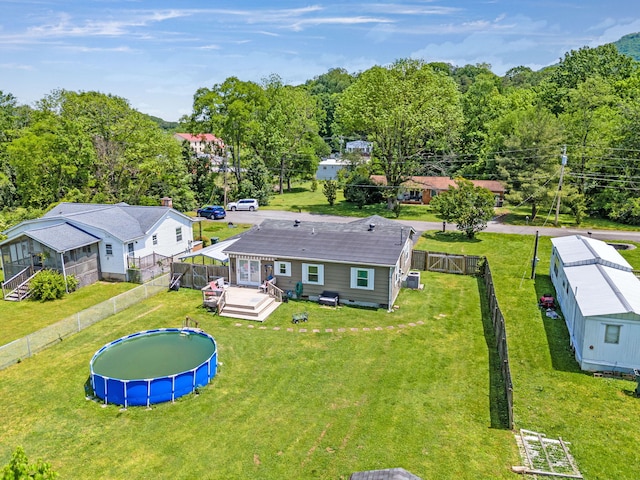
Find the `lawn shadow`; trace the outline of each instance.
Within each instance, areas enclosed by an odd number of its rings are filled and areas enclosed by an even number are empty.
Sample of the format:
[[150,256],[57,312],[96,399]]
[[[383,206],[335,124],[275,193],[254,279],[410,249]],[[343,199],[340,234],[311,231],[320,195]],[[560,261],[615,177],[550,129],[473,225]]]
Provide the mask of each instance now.
[[431,240],[447,243],[478,243],[482,241],[476,237],[472,238],[468,238],[464,233],[460,232],[454,232],[430,231],[422,234],[422,237],[426,239]]
[[[568,330],[560,308],[556,305],[556,312],[559,318],[552,318],[546,315],[546,309],[540,308],[540,314],[544,327],[553,368],[556,370],[574,373],[589,374],[580,369],[579,365],[575,359],[573,352],[570,345],[570,339]],[[535,282],[535,287],[537,298],[539,298],[544,294],[550,294],[555,297],[557,296],[549,275],[536,275]]]
[[483,331],[487,348],[489,364],[489,407],[491,428],[510,430],[506,386],[501,371],[501,362],[498,351],[497,344],[488,302],[486,287],[483,277],[478,276],[477,281],[480,299],[480,303],[482,315]]

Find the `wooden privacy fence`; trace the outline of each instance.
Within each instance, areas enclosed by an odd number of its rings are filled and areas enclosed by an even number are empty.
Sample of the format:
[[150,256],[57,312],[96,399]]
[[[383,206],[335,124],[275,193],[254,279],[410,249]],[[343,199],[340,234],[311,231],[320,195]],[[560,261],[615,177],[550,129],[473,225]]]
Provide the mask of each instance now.
[[227,266],[217,265],[204,265],[175,262],[171,264],[171,270],[172,276],[176,274],[181,274],[180,281],[180,286],[187,288],[200,289],[204,287],[211,281],[223,277],[225,281],[229,281],[229,271]]
[[411,269],[466,275],[474,275],[478,274],[479,265],[484,261],[484,257],[463,255],[457,255],[438,252],[430,252],[419,250],[413,250]]
[[503,315],[499,307],[488,261],[485,257],[449,254],[445,253],[414,250],[412,256],[411,269],[466,275],[478,275],[484,277],[485,289],[492,322],[497,351],[501,366],[501,375],[504,387],[507,406],[509,427],[513,430],[513,386],[511,377],[507,344],[505,323]]

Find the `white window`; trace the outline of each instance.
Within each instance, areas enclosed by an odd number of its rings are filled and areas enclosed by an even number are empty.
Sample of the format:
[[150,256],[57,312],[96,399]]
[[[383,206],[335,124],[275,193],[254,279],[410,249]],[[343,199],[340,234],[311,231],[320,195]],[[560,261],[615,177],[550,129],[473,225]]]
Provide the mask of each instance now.
[[181,242],[182,240],[182,227],[177,227],[175,231],[176,231],[176,242]]
[[621,326],[619,325],[605,325],[605,335],[604,342],[610,344],[618,344],[619,342]]
[[350,287],[356,289],[374,290],[374,269],[355,268],[355,267],[351,269],[351,278]]
[[302,263],[302,282],[307,284],[311,284],[324,285],[324,266],[316,264],[308,264]]
[[134,254],[134,244],[132,243],[128,243],[127,247],[128,251],[128,253],[130,256]]
[[291,263],[289,262],[284,262],[276,261],[275,264],[275,274],[278,276],[283,276],[290,277],[291,275]]
[[152,237],[152,241],[153,245],[157,245],[158,243],[157,233],[156,235],[155,233]]
[[113,249],[112,244],[105,244],[106,254],[107,255],[113,255]]

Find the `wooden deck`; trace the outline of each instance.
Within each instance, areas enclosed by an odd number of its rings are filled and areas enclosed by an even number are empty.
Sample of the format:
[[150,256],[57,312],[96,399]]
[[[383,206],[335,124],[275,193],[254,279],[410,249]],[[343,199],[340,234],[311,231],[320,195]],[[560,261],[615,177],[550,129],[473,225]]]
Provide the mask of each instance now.
[[226,302],[220,316],[227,317],[264,322],[269,315],[278,308],[279,304],[274,298],[255,287],[244,287],[230,286],[226,288]]

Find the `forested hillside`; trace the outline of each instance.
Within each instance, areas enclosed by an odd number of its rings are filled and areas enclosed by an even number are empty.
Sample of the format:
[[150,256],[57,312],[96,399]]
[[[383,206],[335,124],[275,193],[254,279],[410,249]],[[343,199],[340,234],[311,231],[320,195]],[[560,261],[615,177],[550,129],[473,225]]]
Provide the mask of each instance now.
[[640,61],[640,33],[632,33],[624,36],[619,40],[614,43],[620,53],[625,54],[631,57],[636,61]]
[[276,74],[258,83],[231,77],[217,85],[203,86],[194,93],[193,114],[182,118],[177,130],[194,133],[213,133],[224,141],[223,163],[212,164],[208,155],[195,155],[153,119],[132,109],[126,99],[95,92],[54,91],[31,107],[19,105],[10,92],[0,92],[0,197],[5,225],[40,213],[60,201],[105,202],[124,201],[133,204],[157,204],[162,196],[171,196],[176,207],[184,211],[206,202],[222,202],[224,185],[231,196],[253,196],[267,203],[275,188],[287,189],[293,180],[312,178],[321,157],[342,150],[346,141],[363,138],[373,142],[372,162],[359,165],[356,157],[344,183],[363,184],[370,174],[384,174],[387,179],[386,199],[392,209],[402,181],[411,175],[443,175],[500,180],[507,186],[510,205],[529,205],[532,217],[555,203],[562,155],[566,148],[562,207],[579,221],[586,214],[640,226],[640,129],[640,64],[611,44],[568,52],[557,64],[539,71],[519,66],[498,77],[485,64],[458,66],[407,59],[354,74],[335,68],[298,86],[285,85]]

